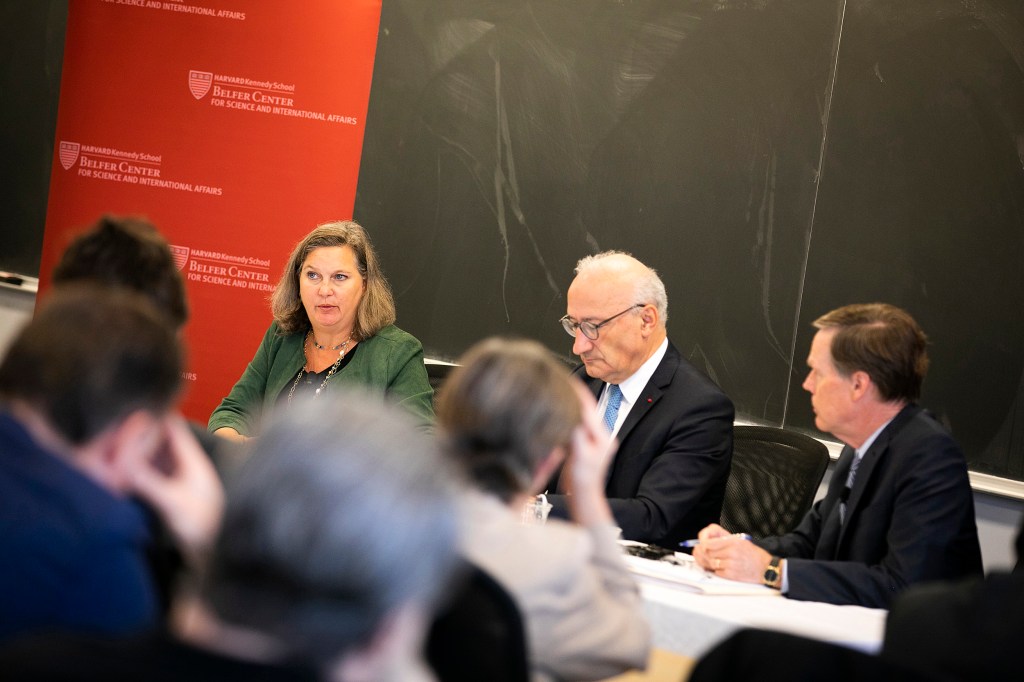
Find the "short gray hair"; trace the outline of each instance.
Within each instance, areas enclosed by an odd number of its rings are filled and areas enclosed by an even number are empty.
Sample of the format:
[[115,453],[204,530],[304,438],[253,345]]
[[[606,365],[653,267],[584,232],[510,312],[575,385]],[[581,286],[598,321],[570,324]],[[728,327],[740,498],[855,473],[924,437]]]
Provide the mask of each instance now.
[[587,270],[603,267],[606,259],[613,256],[623,256],[634,260],[645,269],[646,274],[634,282],[635,288],[634,294],[636,303],[652,304],[657,310],[662,324],[666,326],[668,319],[668,303],[666,290],[664,284],[656,270],[644,264],[628,252],[613,250],[603,252],[583,257],[577,263],[574,271],[577,275]]
[[411,602],[432,608],[445,591],[456,562],[457,529],[455,475],[431,437],[421,431],[397,408],[361,392],[351,391],[325,399],[296,402],[275,418],[254,445],[249,458],[229,481],[225,515],[202,590],[207,603],[223,620],[268,634],[284,644],[292,657],[323,665],[368,642],[386,617]]

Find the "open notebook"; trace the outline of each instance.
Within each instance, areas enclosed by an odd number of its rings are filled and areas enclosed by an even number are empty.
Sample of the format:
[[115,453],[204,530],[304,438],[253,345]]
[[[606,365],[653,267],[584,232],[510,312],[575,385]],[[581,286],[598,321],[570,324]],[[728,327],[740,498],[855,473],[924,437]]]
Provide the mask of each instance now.
[[675,553],[656,559],[644,558],[627,554],[625,558],[630,569],[634,574],[669,584],[690,591],[704,594],[715,595],[780,596],[779,591],[763,585],[734,581],[719,577],[698,567],[691,556],[683,553]]

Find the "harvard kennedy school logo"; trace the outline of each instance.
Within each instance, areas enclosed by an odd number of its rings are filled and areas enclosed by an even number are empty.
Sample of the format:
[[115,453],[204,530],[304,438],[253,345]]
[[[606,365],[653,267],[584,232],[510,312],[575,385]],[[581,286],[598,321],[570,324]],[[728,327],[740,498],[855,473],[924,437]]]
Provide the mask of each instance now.
[[176,245],[170,245],[171,250],[174,262],[178,270],[182,270],[188,260],[190,252],[190,248]]
[[70,169],[78,159],[80,148],[80,144],[78,143],[61,141],[59,148],[59,157],[62,167],[66,170]]
[[188,79],[190,92],[198,100],[202,99],[208,92],[212,84],[212,72],[205,72],[194,70],[190,70]]

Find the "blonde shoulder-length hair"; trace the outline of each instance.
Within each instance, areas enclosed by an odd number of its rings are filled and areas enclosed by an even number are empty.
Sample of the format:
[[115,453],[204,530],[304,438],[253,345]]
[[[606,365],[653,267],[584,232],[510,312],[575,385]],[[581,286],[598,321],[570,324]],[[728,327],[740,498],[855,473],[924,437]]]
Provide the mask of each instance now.
[[385,327],[394,323],[396,316],[394,300],[390,287],[381,270],[373,247],[363,227],[353,220],[325,222],[319,225],[301,240],[292,251],[280,280],[271,297],[271,310],[282,334],[304,332],[310,328],[311,324],[300,297],[298,280],[302,265],[311,252],[319,248],[349,245],[353,250],[356,257],[358,270],[366,285],[365,291],[357,307],[353,336],[360,341],[368,339]]

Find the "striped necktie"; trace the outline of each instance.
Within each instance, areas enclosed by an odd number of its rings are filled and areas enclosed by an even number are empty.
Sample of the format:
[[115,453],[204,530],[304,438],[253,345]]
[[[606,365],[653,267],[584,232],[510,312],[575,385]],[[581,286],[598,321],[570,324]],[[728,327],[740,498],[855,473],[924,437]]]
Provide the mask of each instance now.
[[615,384],[609,384],[608,391],[608,396],[604,418],[604,422],[610,433],[613,432],[617,418],[622,399],[622,393],[620,387]]
[[857,470],[863,457],[857,457],[855,454],[848,476],[846,485],[842,494],[839,511],[840,513],[840,525],[845,524],[845,517],[847,509],[847,500],[852,489],[856,475]]

